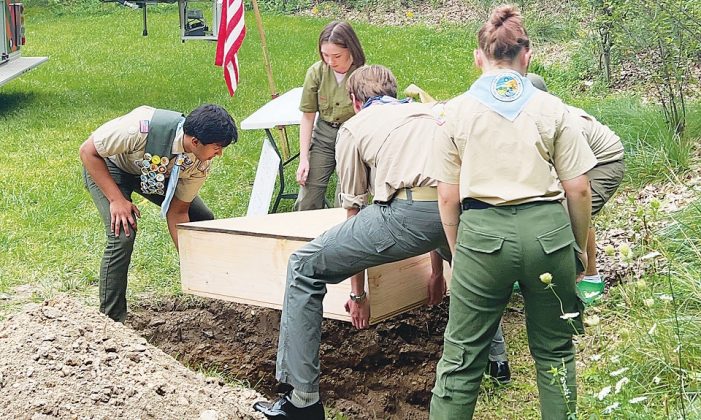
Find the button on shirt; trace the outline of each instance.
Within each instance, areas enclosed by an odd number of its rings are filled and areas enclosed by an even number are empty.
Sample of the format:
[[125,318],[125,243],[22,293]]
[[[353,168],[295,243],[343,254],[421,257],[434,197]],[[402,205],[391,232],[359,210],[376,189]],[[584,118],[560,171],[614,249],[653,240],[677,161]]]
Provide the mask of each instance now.
[[[142,133],[140,129],[142,120],[151,120],[156,108],[142,106],[121,117],[112,120],[104,124],[94,131],[91,136],[95,145],[98,154],[104,158],[108,158],[118,167],[129,174],[141,175],[140,168],[135,164],[135,160],[142,160],[145,152],[147,133]],[[193,153],[187,153],[188,157],[194,162],[191,166],[181,170],[174,196],[184,202],[191,202],[196,197],[208,174],[211,160],[204,162],[197,160]],[[173,143],[172,153],[175,155],[184,152],[183,141],[183,132],[179,131]],[[167,168],[168,175],[176,160],[172,159]]]
[[385,202],[390,201],[398,189],[425,186],[437,186],[437,181],[426,175],[426,168],[431,152],[431,140],[439,126],[439,120],[434,117],[431,105],[416,103],[406,104],[380,104],[372,105],[362,110],[342,126],[339,130],[336,147],[337,173],[339,178],[341,204],[343,208],[362,207],[368,203],[368,195],[373,195],[375,201]]
[[304,82],[302,96],[300,103],[300,112],[311,113],[319,112],[319,117],[323,120],[332,123],[342,123],[346,121],[354,115],[353,106],[346,88],[346,83],[349,76],[357,68],[353,65],[345,75],[342,81],[338,82],[332,68],[327,65],[322,61],[318,61],[308,69]]
[[596,165],[597,161],[586,141],[578,117],[567,110],[566,106],[557,98],[544,92],[537,91],[512,123],[465,93],[447,103],[444,109],[445,121],[438,131],[434,141],[434,149],[428,174],[443,182],[460,185],[460,199],[473,198],[495,205],[513,205],[536,201],[556,201],[564,198],[564,191],[559,181],[572,179],[583,174]]

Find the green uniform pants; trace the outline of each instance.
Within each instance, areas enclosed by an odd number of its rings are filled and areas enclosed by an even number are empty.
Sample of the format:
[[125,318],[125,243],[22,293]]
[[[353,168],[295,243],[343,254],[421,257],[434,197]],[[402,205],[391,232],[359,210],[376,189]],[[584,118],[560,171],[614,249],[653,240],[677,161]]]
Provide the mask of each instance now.
[[[559,202],[529,204],[468,210],[461,215],[451,285],[449,320],[445,333],[443,354],[437,366],[436,381],[430,408],[430,419],[472,419],[480,383],[487,364],[489,342],[497,329],[500,318],[511,294],[514,281],[518,281],[525,301],[526,324],[530,350],[535,360],[542,418],[546,420],[567,419],[568,413],[576,411],[575,353],[571,336],[582,330],[581,317],[582,308],[575,294],[575,265],[574,238],[567,213]],[[545,271],[552,274],[554,288],[561,301],[538,279]],[[562,319],[563,312],[568,313],[580,312],[579,316],[570,321]],[[562,376],[553,375],[552,368],[559,368]]]
[[[338,283],[367,268],[404,259],[438,249],[449,258],[449,251],[441,223],[437,202],[422,202],[396,199],[388,204],[374,204],[362,210],[355,216],[329,230],[292,254],[289,260],[286,289],[284,298],[277,357],[277,379],[303,392],[317,392],[319,388],[320,367],[319,354],[323,308],[322,301],[326,293],[326,285]],[[499,347],[494,353],[504,353],[504,339],[494,328],[494,346]]]
[[[127,312],[126,292],[127,286],[127,275],[137,231],[135,228],[128,237],[120,230],[119,236],[115,236],[110,230],[110,202],[84,168],[83,170],[84,182],[100,214],[106,232],[107,242],[101,263],[99,287],[100,311],[116,321],[124,322]],[[164,196],[144,194],[140,190],[140,176],[124,172],[106,158],[106,163],[111,176],[120,189],[125,198],[131,201],[132,192],[136,192],[156,205],[161,206]],[[190,221],[212,220],[215,216],[199,197],[196,197],[191,204],[189,210]],[[164,228],[163,233],[169,235],[168,230]]]
[[[333,127],[323,120],[318,119],[313,129],[312,138],[312,142],[309,152],[309,170],[307,180],[304,186],[300,186],[298,196],[294,206],[295,211],[311,210],[324,208],[325,198],[328,183],[336,167],[335,150],[336,140],[338,129]],[[339,205],[338,198],[335,198],[335,206]]]

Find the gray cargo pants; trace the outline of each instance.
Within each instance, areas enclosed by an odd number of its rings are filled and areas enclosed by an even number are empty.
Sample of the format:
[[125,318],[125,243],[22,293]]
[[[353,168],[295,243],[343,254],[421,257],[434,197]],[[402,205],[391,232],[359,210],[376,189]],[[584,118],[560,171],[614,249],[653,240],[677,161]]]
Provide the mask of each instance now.
[[[367,268],[423,254],[439,248],[448,248],[441,222],[437,202],[424,202],[394,199],[390,204],[374,204],[362,210],[355,216],[329,230],[291,255],[288,265],[287,284],[283,305],[276,367],[277,371],[276,378],[302,392],[318,392],[320,377],[319,350],[321,337],[322,301],[326,292],[326,284],[336,284]],[[501,352],[496,348],[495,353],[505,353],[503,339],[500,329],[493,339],[492,346],[501,346]]]

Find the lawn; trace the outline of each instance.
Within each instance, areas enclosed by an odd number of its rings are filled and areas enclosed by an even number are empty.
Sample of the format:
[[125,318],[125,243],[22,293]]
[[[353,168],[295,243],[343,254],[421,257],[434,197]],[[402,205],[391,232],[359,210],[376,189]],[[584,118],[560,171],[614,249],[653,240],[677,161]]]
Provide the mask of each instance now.
[[[28,9],[26,55],[49,55],[49,62],[0,89],[0,192],[0,293],[10,293],[17,285],[30,284],[37,290],[36,299],[47,298],[58,292],[68,292],[96,303],[97,275],[104,237],[95,208],[83,186],[77,147],[101,124],[143,104],[188,112],[203,103],[216,103],[226,107],[239,122],[270,99],[258,36],[251,12],[247,17],[248,35],[239,54],[242,81],[234,99],[229,97],[219,68],[213,65],[215,45],[210,42],[179,42],[177,7],[170,5],[150,8],[148,37],[141,36],[141,13],[107,3],[84,10],[33,8]],[[632,310],[631,302],[638,303],[667,291],[620,287],[600,311],[606,324],[594,329],[592,339],[600,346],[610,345],[603,357],[629,360],[638,380],[622,395],[632,398],[649,390],[650,399],[629,408],[630,418],[663,418],[677,414],[675,391],[679,377],[674,357],[659,359],[660,376],[645,366],[645,356],[674,350],[678,339],[673,321],[678,314],[695,338],[699,329],[690,327],[698,318],[699,286],[692,280],[699,270],[687,263],[699,254],[686,252],[684,297],[680,306],[653,306],[650,311]],[[478,74],[472,63],[474,31],[458,27],[381,27],[354,23],[370,63],[384,64],[394,71],[401,89],[414,82],[438,98],[448,98],[464,91]],[[600,89],[575,91],[575,64],[543,65],[537,55],[533,66],[549,78],[549,89],[571,103],[583,107],[622,135],[628,154],[629,174],[625,184],[630,188],[665,179],[676,166],[664,152],[666,132],[659,112],[635,95],[610,94]],[[139,235],[130,270],[129,299],[133,302],[145,295],[170,296],[180,293],[177,256],[157,208],[136,199],[142,213]],[[262,131],[241,131],[238,143],[228,148],[200,194],[219,218],[245,215],[263,137]],[[326,20],[275,15],[263,15],[277,88],[281,93],[301,85],[308,66],[318,59],[316,39]],[[587,365],[581,374],[580,410],[596,419],[608,404],[594,396],[609,380],[609,367]],[[524,413],[537,413],[533,383],[508,390],[509,405],[521,405]],[[499,392],[490,391],[480,399],[481,413],[501,413]],[[645,339],[653,316],[666,321],[658,327],[668,335],[662,343]],[[691,356],[684,369],[699,372],[699,343],[690,343]],[[527,360],[527,350],[523,336],[511,346]],[[677,230],[662,239],[673,244],[684,239]],[[649,283],[662,284],[667,281],[665,273],[655,273]],[[691,387],[686,392],[698,389],[699,378],[687,377]],[[686,214],[685,223],[699,224],[697,215]],[[634,330],[639,320],[645,325],[645,331]],[[630,332],[622,338],[621,327],[625,325]],[[660,380],[653,387],[648,382],[659,376]],[[292,183],[293,170],[289,170],[286,178]],[[296,139],[296,129],[291,129],[290,138]]]

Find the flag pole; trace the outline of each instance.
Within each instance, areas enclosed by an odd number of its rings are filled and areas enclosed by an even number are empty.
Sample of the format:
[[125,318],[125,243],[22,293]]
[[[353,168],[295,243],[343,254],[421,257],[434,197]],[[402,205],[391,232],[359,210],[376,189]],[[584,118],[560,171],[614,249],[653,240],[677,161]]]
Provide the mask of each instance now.
[[[261,45],[266,73],[267,75],[269,88],[273,99],[279,96],[273,76],[271,64],[269,56],[263,24],[258,5],[257,0],[251,0],[253,6],[257,27],[261,41]],[[289,143],[286,131],[285,126],[278,126],[282,140],[281,142],[283,159],[287,160],[290,154],[289,147]]]

